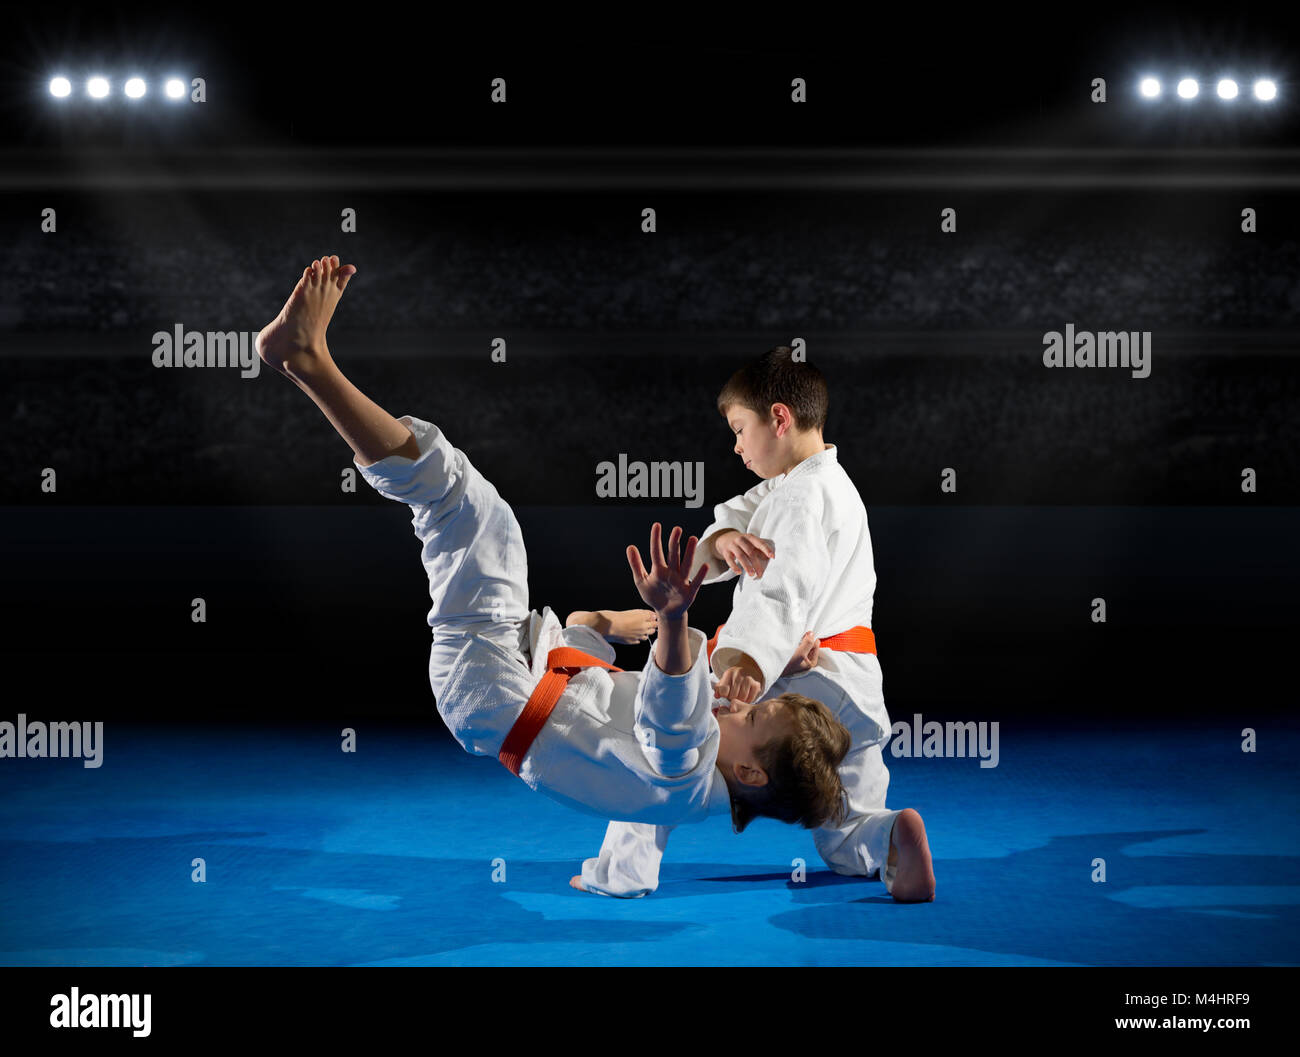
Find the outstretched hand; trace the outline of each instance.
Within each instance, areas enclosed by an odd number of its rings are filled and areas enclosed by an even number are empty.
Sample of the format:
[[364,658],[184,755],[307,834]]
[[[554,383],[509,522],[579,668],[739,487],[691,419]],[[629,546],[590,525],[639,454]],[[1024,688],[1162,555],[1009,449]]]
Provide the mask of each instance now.
[[651,526],[649,548],[651,567],[647,573],[636,545],[629,545],[626,553],[633,575],[634,583],[643,600],[658,613],[670,619],[685,615],[709,572],[708,563],[703,563],[693,579],[689,575],[698,541],[695,536],[689,537],[684,554],[679,556],[678,552],[682,531],[678,525],[671,532],[666,556],[662,547],[660,522]]

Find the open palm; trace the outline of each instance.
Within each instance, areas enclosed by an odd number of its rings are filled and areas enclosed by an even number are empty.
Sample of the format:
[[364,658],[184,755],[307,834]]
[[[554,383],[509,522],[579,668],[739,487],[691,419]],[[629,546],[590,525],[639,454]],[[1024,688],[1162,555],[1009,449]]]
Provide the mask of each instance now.
[[693,536],[689,537],[684,554],[678,555],[682,529],[675,526],[671,533],[666,557],[662,545],[662,532],[660,523],[656,522],[651,527],[649,548],[651,567],[647,573],[636,545],[628,545],[627,555],[637,589],[646,604],[667,617],[678,617],[688,610],[708,573],[708,563],[703,564],[693,580],[689,576],[698,539]]

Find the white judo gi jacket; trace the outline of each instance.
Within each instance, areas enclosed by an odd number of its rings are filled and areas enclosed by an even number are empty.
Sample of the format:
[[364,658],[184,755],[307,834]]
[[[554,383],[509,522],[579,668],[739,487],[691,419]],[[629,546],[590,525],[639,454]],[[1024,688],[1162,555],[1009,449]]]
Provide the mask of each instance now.
[[[823,639],[858,625],[870,628],[876,579],[866,510],[853,483],[838,461],[836,445],[829,445],[782,475],[766,479],[744,494],[714,507],[714,521],[700,536],[695,566],[707,561],[710,569],[705,585],[738,577],[711,549],[712,537],[730,528],[772,541],[775,553],[760,579],[741,574],[735,588],[732,611],[717,641],[710,667],[719,678],[745,652],[762,670],[764,686],[758,701],[793,691],[823,702],[849,730],[853,745],[838,771],[847,796],[848,816],[842,826],[823,826],[812,832],[822,859],[837,873],[870,876],[879,871],[888,888],[893,871],[885,872],[892,824],[899,812],[884,809],[889,776],[881,755],[891,731],[883,696],[883,676],[876,655],[822,649],[817,668],[784,679],[780,676],[806,630]],[[610,822],[599,856],[583,862],[582,881],[589,891],[620,897],[639,897],[657,889],[659,867],[671,827]]]
[[[396,454],[368,465],[352,460],[364,479],[384,497],[407,504],[421,548],[432,604],[427,618],[433,634],[428,673],[439,713],[454,737],[468,753],[495,757],[546,669],[548,652],[566,644],[613,664],[615,650],[589,627],[563,628],[549,606],[539,613],[528,606],[526,549],[512,509],[461,450],[453,446],[435,423],[405,414],[399,420],[413,432],[420,455],[415,460]],[[731,803],[724,777],[716,765],[721,730],[713,714],[705,634],[689,628],[693,667],[682,675],[666,675],[650,656],[640,672],[587,668],[574,675],[523,760],[519,777],[534,789],[563,804],[599,817],[669,825],[700,821],[711,814],[730,814]]]

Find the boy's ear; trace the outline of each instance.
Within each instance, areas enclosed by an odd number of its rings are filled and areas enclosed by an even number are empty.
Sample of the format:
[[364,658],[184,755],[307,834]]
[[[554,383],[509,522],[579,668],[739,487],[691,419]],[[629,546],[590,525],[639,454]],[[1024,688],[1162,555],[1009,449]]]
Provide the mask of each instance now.
[[737,761],[733,766],[733,773],[735,777],[741,784],[755,788],[759,788],[767,784],[768,777],[761,767],[755,766],[750,766]]
[[787,432],[795,429],[795,419],[792,411],[786,404],[774,403],[770,410],[771,419],[775,423],[777,436],[783,436]]

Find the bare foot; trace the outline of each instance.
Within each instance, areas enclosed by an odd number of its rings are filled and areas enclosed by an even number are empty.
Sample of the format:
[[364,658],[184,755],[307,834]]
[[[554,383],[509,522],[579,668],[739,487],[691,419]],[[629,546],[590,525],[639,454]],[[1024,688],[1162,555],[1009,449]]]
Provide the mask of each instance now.
[[895,821],[891,835],[888,865],[896,867],[891,894],[896,901],[908,903],[933,901],[935,892],[935,880],[925,827],[922,819],[918,812],[911,808],[902,810]]
[[288,377],[303,376],[317,363],[328,358],[326,331],[335,309],[348,282],[357,269],[352,264],[340,267],[337,255],[318,259],[306,268],[278,316],[258,333],[255,346],[264,362]]
[[599,610],[594,612],[576,611],[568,616],[566,626],[579,624],[591,627],[609,641],[624,644],[632,644],[645,641],[657,628],[657,614],[648,608],[622,611]]
[[570,880],[570,886],[581,891],[586,891],[585,885],[582,882],[580,875],[575,875]]

